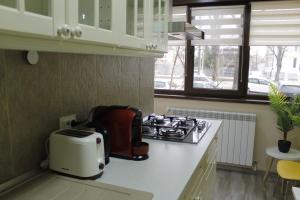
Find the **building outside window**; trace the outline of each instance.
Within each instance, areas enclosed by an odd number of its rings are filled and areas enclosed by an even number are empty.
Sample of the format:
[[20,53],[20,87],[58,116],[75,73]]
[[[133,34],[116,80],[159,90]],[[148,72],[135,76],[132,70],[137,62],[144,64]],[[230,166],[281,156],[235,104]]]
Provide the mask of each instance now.
[[279,1],[281,2],[260,2],[252,3],[250,35],[250,56],[249,73],[248,94],[252,94],[267,95],[271,84],[277,85],[281,91],[290,96],[297,94],[300,94],[300,48],[300,28],[299,30],[300,20],[299,14],[300,12],[300,2],[284,1],[286,2]]

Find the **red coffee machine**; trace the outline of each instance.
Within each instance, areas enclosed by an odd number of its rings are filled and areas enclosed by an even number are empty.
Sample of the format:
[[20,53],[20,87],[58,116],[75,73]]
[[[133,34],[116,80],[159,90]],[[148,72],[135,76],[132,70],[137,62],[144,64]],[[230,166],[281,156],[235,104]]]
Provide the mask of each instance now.
[[144,160],[148,158],[149,145],[142,141],[142,121],[143,123],[142,113],[139,109],[128,107],[130,106],[100,106],[93,109],[92,123],[95,128],[99,127],[103,128],[107,130],[108,136],[105,142],[109,144],[109,147],[105,148],[110,150],[109,155],[115,157],[128,159],[135,160]]

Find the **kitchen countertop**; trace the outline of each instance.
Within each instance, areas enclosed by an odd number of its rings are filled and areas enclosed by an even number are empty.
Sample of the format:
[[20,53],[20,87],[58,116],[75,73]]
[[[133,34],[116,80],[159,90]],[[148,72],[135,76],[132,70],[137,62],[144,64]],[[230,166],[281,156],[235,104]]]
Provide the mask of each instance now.
[[149,143],[149,159],[142,161],[135,161],[113,158],[110,159],[110,163],[105,168],[104,173],[100,179],[97,179],[97,181],[114,185],[124,187],[145,191],[153,193],[154,197],[153,200],[175,200],[179,198],[181,194],[193,173],[206,151],[209,145],[219,129],[221,124],[221,120],[210,120],[212,125],[198,144],[194,144],[173,142],[147,139],[142,140]]

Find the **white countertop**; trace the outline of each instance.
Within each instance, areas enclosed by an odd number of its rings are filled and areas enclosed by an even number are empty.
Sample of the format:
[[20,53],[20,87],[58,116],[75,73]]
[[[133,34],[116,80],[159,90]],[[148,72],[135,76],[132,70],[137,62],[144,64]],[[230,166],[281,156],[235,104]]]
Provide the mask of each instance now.
[[209,120],[213,123],[207,132],[198,144],[181,143],[146,139],[142,140],[149,143],[149,159],[142,161],[135,161],[113,158],[110,159],[110,163],[106,167],[104,173],[101,178],[97,180],[97,181],[114,185],[124,187],[145,191],[153,193],[154,197],[153,200],[174,200],[178,199],[189,180],[197,165],[202,158],[209,145],[217,132],[221,124],[221,120]]

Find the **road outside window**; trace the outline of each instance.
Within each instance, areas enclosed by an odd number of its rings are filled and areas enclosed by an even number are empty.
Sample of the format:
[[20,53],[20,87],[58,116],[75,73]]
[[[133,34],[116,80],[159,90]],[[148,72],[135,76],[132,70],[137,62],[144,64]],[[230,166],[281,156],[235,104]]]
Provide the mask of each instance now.
[[168,53],[165,54],[163,58],[156,59],[155,66],[155,70],[154,87],[155,89],[168,90],[184,90],[185,72],[185,46],[181,45],[182,46],[169,46],[168,49]]
[[250,51],[250,62],[249,71],[248,90],[248,94],[264,95],[268,94],[270,88],[270,84],[273,84],[279,87],[279,89],[287,95],[292,96],[300,93],[300,46],[251,46]]
[[193,87],[196,88],[215,89],[238,90],[239,54],[239,46],[195,46],[194,57],[194,68]]

